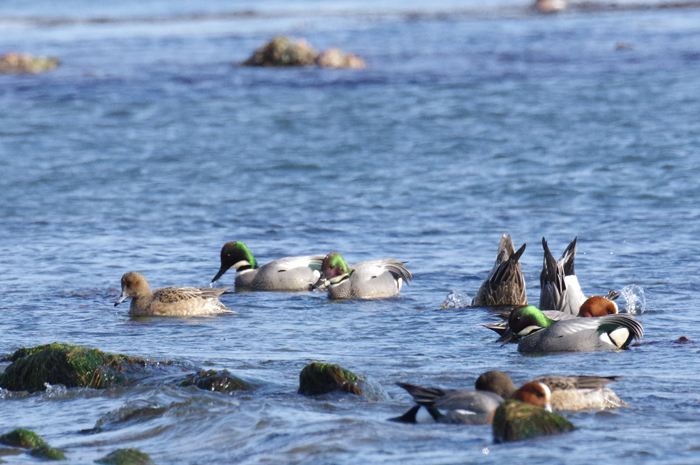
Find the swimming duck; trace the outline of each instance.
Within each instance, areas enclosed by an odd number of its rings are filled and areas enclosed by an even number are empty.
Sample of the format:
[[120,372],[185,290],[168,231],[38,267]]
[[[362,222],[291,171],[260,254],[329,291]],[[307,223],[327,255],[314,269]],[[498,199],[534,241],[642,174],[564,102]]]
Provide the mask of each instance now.
[[[615,392],[606,386],[610,383],[622,379],[618,377],[545,375],[537,377],[529,381],[543,383],[551,390],[551,404],[554,411],[606,410],[622,407],[631,408],[628,404],[617,396]],[[494,392],[504,398],[513,398],[516,388],[508,374],[498,371],[490,371],[480,375],[476,382],[476,386],[478,390]]]
[[230,268],[236,268],[235,286],[237,290],[264,291],[308,291],[310,286],[316,282],[320,276],[320,269],[324,256],[320,255],[303,256],[282,258],[260,266],[244,243],[239,241],[225,243],[221,251],[221,267],[211,283],[216,281]]
[[[525,306],[511,312],[508,323],[511,332],[521,338],[517,348],[521,352],[550,352],[573,351],[583,352],[588,351],[626,349],[633,339],[640,340],[643,336],[643,326],[629,314],[617,314],[600,317],[584,318],[571,318],[558,321],[554,321],[546,316],[537,308],[533,306]],[[506,343],[512,336],[507,333],[498,340]]]
[[336,252],[331,252],[323,260],[320,277],[311,289],[327,288],[328,299],[374,299],[398,296],[404,281],[408,283],[412,275],[403,263],[391,258],[379,260],[363,262],[348,267],[340,254]]
[[509,305],[527,305],[527,300],[525,282],[519,260],[525,249],[526,243],[516,252],[510,235],[503,235],[500,241],[497,256],[493,267],[488,277],[481,286],[472,302],[472,306],[483,307]]
[[237,313],[226,308],[218,299],[228,288],[207,288],[173,287],[160,288],[152,291],[146,279],[139,272],[130,272],[123,275],[121,279],[122,295],[115,304],[115,307],[128,298],[131,298],[129,314],[143,316],[195,316],[225,313]]
[[[614,301],[607,297],[593,296],[587,299],[581,306],[577,316],[556,310],[542,310],[542,313],[550,320],[557,321],[579,317],[599,317],[618,313],[618,308]],[[502,336],[508,331],[508,320],[511,310],[493,309],[488,312],[493,313],[507,321],[496,323],[482,324],[482,326],[486,327],[496,332]],[[607,295],[616,298],[620,294],[612,291]],[[517,342],[513,339],[512,342]]]

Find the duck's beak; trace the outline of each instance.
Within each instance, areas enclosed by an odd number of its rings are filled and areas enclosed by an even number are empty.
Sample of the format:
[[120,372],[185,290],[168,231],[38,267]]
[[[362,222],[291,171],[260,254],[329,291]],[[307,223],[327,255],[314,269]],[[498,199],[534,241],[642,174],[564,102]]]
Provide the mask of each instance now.
[[114,306],[116,307],[117,306],[121,303],[128,298],[128,297],[125,292],[123,292],[119,299],[115,302]]
[[512,332],[510,328],[508,328],[499,339],[496,340],[496,342],[502,342],[502,346],[505,345],[514,338],[515,334]]
[[228,269],[229,268],[221,267],[217,274],[216,275],[212,280],[211,283],[213,283],[219,279]]
[[329,285],[329,281],[323,277],[320,277],[317,281],[317,282],[309,286],[311,291],[316,290],[324,291],[323,290]]

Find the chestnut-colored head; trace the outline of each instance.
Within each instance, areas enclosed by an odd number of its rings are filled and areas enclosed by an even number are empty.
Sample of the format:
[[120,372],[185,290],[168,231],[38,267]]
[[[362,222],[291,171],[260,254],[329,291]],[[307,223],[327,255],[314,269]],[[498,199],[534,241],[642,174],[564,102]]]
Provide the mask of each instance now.
[[578,317],[599,317],[618,313],[618,307],[616,303],[602,296],[592,296],[585,301],[580,307]]
[[516,391],[513,397],[516,400],[529,403],[543,408],[548,411],[552,412],[551,401],[551,391],[548,386],[540,382],[528,382]]

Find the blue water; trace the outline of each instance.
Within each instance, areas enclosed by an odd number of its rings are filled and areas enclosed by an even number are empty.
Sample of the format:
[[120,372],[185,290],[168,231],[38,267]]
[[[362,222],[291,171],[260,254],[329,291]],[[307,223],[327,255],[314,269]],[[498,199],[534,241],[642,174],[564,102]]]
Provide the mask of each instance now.
[[[0,393],[0,433],[18,427],[31,428],[65,451],[71,463],[89,463],[119,447],[135,447],[150,454],[156,463],[431,463],[693,463],[699,454],[698,344],[674,344],[681,335],[700,342],[697,320],[697,232],[700,227],[700,9],[611,12],[570,11],[556,16],[536,16],[509,1],[485,7],[473,2],[438,2],[429,14],[406,14],[421,7],[420,2],[242,2],[234,8],[225,2],[128,2],[117,6],[77,0],[70,2],[6,2],[0,6],[0,49],[56,56],[63,62],[54,72],[33,76],[0,76],[0,354],[58,340],[151,359],[181,361],[183,375],[199,367],[227,370],[261,386],[257,391],[227,395],[172,386],[173,373],[157,374],[141,386],[95,391],[54,387],[44,394]],[[490,269],[503,232],[528,245],[522,260],[530,301],[538,303],[543,235],[557,257],[576,235],[580,239],[575,270],[587,295],[638,284],[646,295],[644,344],[622,352],[527,357],[494,343],[495,335],[478,324],[490,321],[484,309],[439,309],[452,289],[473,295]],[[245,241],[261,264],[281,256],[340,251],[350,263],[387,256],[406,261],[415,278],[398,299],[364,302],[329,302],[322,293],[249,293],[224,296],[223,302],[240,313],[210,318],[130,319],[127,305],[114,306],[122,273],[141,271],[153,286],[206,286],[219,268],[219,247],[231,240]],[[612,388],[636,409],[568,415],[580,429],[571,434],[515,444],[493,445],[489,426],[403,425],[385,421],[412,405],[395,381],[452,388],[471,386],[481,371],[506,370],[518,382],[546,373],[616,375],[625,378]],[[368,70],[253,69],[236,66],[277,33],[303,37],[319,50],[335,45],[366,58]],[[297,396],[299,370],[312,360],[336,363],[369,377],[385,389],[385,399],[373,400],[349,396]],[[269,16],[150,22],[129,19],[252,10]],[[37,461],[25,454],[4,459],[13,464]],[[102,23],[83,20],[97,16],[122,20]],[[53,26],[36,18],[64,18]],[[229,272],[221,285],[234,284]]]

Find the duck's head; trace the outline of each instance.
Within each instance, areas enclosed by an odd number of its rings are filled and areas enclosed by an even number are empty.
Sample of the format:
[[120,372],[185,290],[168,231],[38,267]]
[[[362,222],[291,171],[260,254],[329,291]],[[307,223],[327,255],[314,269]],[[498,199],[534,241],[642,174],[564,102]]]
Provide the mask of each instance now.
[[315,284],[311,286],[311,289],[315,289],[339,283],[350,276],[351,272],[348,268],[342,256],[337,252],[332,252],[327,255],[322,262],[320,279]]
[[504,398],[510,398],[516,390],[516,388],[508,374],[494,370],[486,372],[479,376],[475,384],[476,390],[493,392]]
[[578,317],[599,317],[618,313],[618,307],[616,303],[609,299],[601,296],[592,296],[585,301],[580,307]]
[[242,271],[259,268],[257,262],[245,244],[239,241],[227,242],[222,248],[221,253],[221,265],[219,271],[212,281],[212,283],[218,280],[225,272],[231,268],[235,268],[238,271]]
[[551,391],[549,387],[543,383],[539,382],[528,382],[518,389],[513,396],[514,399],[519,401],[529,403],[541,407],[550,412],[552,411],[551,402]]
[[518,308],[512,311],[509,317],[508,322],[509,329],[502,337],[498,339],[498,342],[504,342],[504,344],[514,337],[524,337],[536,331],[550,326],[553,322],[549,319],[535,306],[530,305]]
[[122,275],[121,282],[122,294],[118,300],[114,305],[115,307],[128,298],[132,297],[136,297],[150,294],[150,287],[143,275],[137,272],[130,272]]

